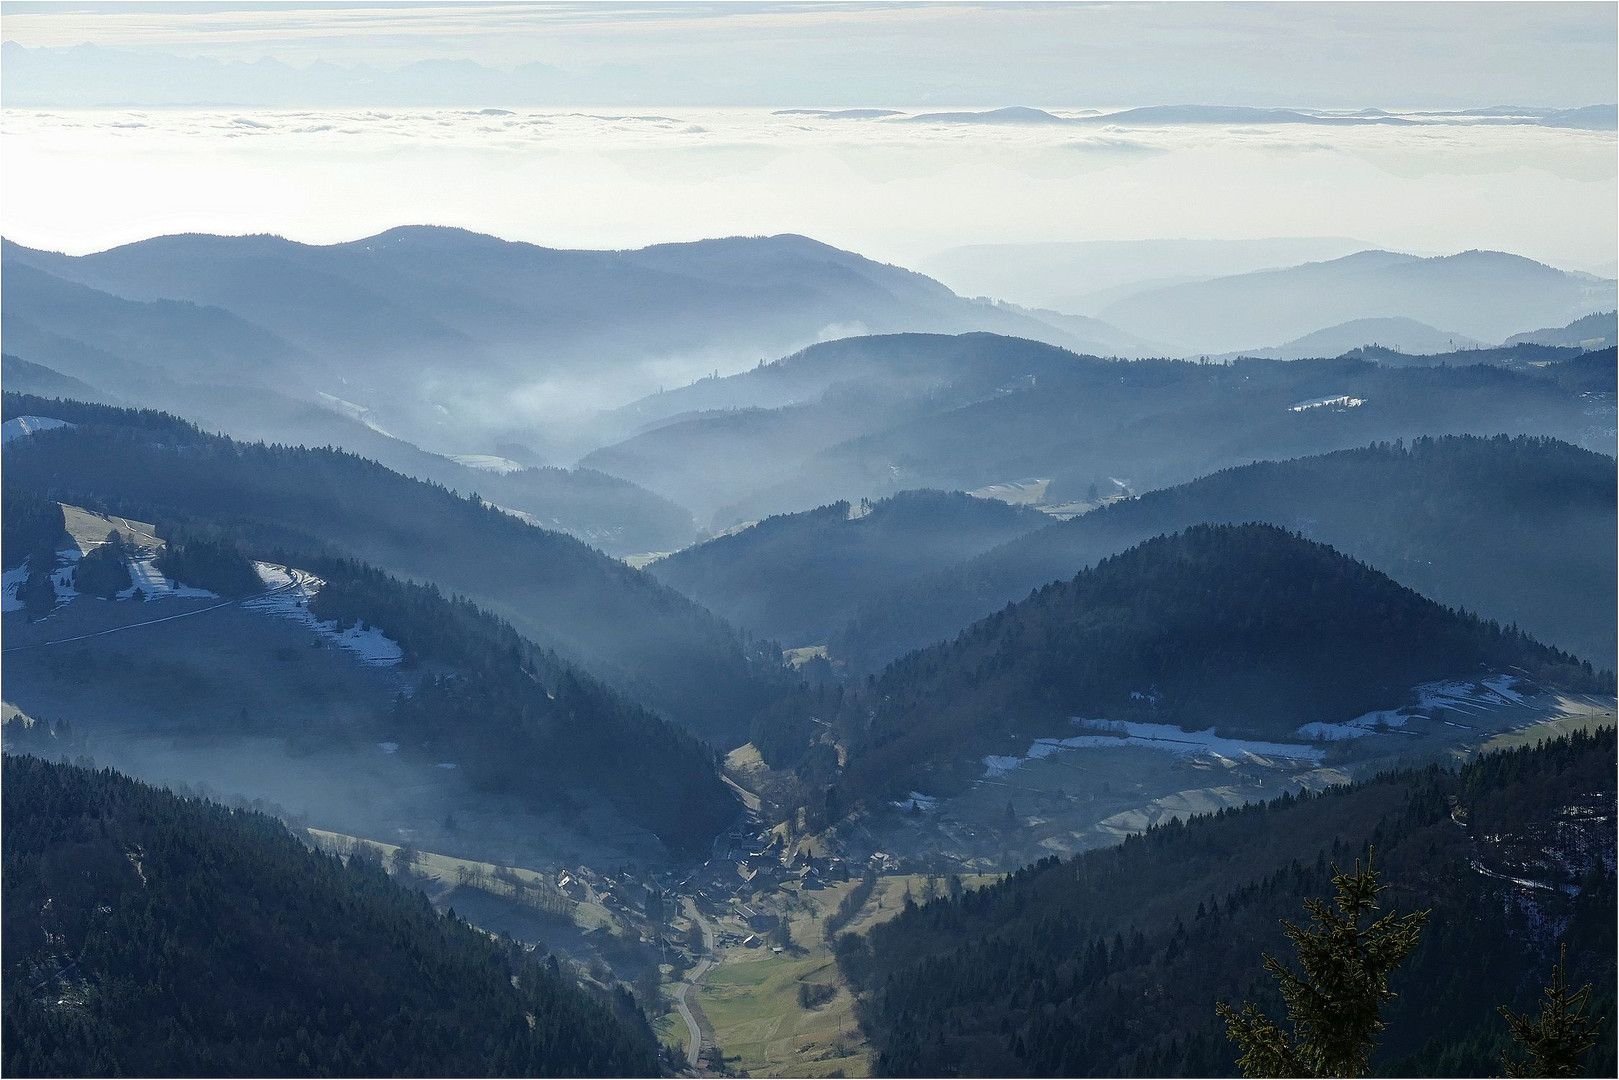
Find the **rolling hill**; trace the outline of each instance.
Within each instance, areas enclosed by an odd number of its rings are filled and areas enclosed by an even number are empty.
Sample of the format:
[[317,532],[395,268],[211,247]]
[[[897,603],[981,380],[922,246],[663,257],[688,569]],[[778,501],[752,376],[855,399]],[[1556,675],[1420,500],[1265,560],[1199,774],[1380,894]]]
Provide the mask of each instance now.
[[[628,401],[669,381],[682,381],[717,367],[730,371],[831,336],[868,332],[988,329],[1067,341],[1067,334],[1026,315],[961,299],[931,279],[794,235],[709,240],[628,251],[562,251],[451,229],[407,226],[349,243],[315,247],[273,237],[169,236],[77,258],[4,245],[6,271],[27,268],[134,301],[184,301],[246,323],[320,363],[313,371],[286,357],[262,374],[306,399],[321,391],[366,408],[389,432],[436,452],[483,453],[500,438],[529,444],[548,457],[572,438],[557,425],[581,420],[580,410]],[[21,294],[5,312],[69,337],[77,337],[77,314],[69,307],[21,303]]]
[[1242,466],[1106,506],[1022,537],[961,565],[893,585],[862,600],[845,630],[832,636],[832,654],[868,672],[914,648],[953,636],[970,623],[1046,584],[1151,537],[1202,523],[1271,522],[1330,545],[1434,599],[1518,626],[1540,639],[1599,663],[1615,654],[1613,538],[1616,532],[1613,459],[1549,439],[1460,436],[1380,445],[1299,459]]
[[727,625],[689,600],[569,537],[532,526],[480,503],[340,451],[239,444],[166,415],[7,395],[4,415],[35,414],[70,420],[78,426],[17,440],[6,449],[6,479],[62,502],[91,506],[162,525],[202,524],[226,529],[257,552],[296,551],[358,559],[404,579],[422,581],[468,598],[512,624],[518,632],[722,747],[746,730],[747,717],[776,693],[777,674],[769,659],[748,649]]
[[1332,897],[1334,864],[1347,870],[1371,848],[1387,891],[1378,900],[1383,911],[1430,911],[1417,948],[1395,975],[1371,1075],[1493,1075],[1511,1042],[1496,1007],[1531,1010],[1564,943],[1571,987],[1594,981],[1593,1015],[1605,1017],[1585,1075],[1614,1071],[1613,997],[1615,901],[1612,818],[1614,734],[1609,730],[1479,758],[1460,769],[1401,770],[1325,792],[1170,822],[1123,844],[1065,860],[1045,859],[987,888],[909,908],[862,939],[849,934],[839,945],[840,967],[863,992],[862,1023],[876,1050],[876,1075],[1241,1075],[1213,1003],[1258,999],[1274,1016],[1282,1010],[1260,956],[1295,957],[1278,922],[1303,920],[1303,899]]
[[1168,341],[1182,348],[1212,354],[1250,347],[1259,342],[1290,341],[1322,328],[1360,319],[1403,317],[1489,342],[1501,341],[1528,325],[1560,325],[1578,317],[1613,308],[1615,283],[1564,272],[1516,255],[1491,251],[1471,251],[1431,259],[1372,249],[1329,261],[1163,287],[1127,297],[1092,313],[1127,331]]
[[857,509],[841,502],[802,513],[770,518],[741,531],[700,544],[648,565],[647,572],[732,622],[790,647],[824,643],[829,632],[844,622],[860,598],[889,585],[954,563],[1045,525],[1049,519],[1041,513],[956,493],[914,490]]
[[[1172,725],[1235,738],[1293,740],[1306,723],[1339,724],[1402,705],[1417,684],[1511,668],[1544,684],[1585,691],[1611,685],[1613,678],[1522,635],[1438,604],[1332,549],[1270,525],[1195,526],[1133,547],[969,626],[953,640],[906,654],[861,688],[829,701],[825,692],[802,692],[756,721],[754,740],[772,767],[796,765],[812,794],[825,782],[838,785],[841,806],[872,805],[912,790],[934,795],[957,789],[983,773],[982,755],[1023,753],[1036,735],[1071,731],[1070,717]],[[827,730],[838,744],[844,767],[822,753]]]
[[[1394,367],[1352,358],[1306,361],[1240,361],[1228,365],[1175,361],[1109,361],[1048,350],[1049,356],[987,337],[977,343],[986,357],[1005,349],[1005,359],[984,364],[996,382],[943,387],[929,399],[907,398],[910,409],[887,426],[822,449],[795,446],[793,432],[755,419],[756,435],[724,442],[719,438],[723,417],[684,426],[678,453],[712,468],[719,492],[729,488],[722,462],[803,460],[782,478],[715,512],[714,527],[843,499],[878,498],[907,488],[975,489],[1005,483],[1045,478],[1063,502],[1083,498],[1091,483],[1139,491],[1179,483],[1224,467],[1426,435],[1515,433],[1550,436],[1593,448],[1612,447],[1612,398],[1583,396],[1530,370],[1513,371],[1493,366]],[[660,480],[608,458],[622,448],[611,448],[590,462],[657,490]],[[737,464],[739,483],[757,475]]]
[[[5,575],[6,703],[26,715],[73,721],[76,749],[144,779],[201,785],[297,808],[323,827],[355,835],[430,838],[441,844],[499,850],[525,822],[545,840],[522,848],[556,860],[577,843],[570,827],[588,809],[609,848],[613,835],[660,858],[703,849],[737,811],[716,773],[712,748],[608,689],[470,604],[312,549],[277,551],[274,561],[249,561],[229,524],[202,518],[164,528],[49,502],[53,515],[38,513],[37,495],[8,477],[5,493],[7,563],[26,560]],[[481,824],[490,804],[504,799],[510,824]],[[445,823],[458,817],[481,826],[465,834]],[[10,591],[20,579],[29,587],[21,597]],[[23,729],[7,727],[8,744]]]
[[[642,432],[585,456],[579,465],[623,477],[693,508],[700,518],[811,466],[814,456],[846,443],[1050,380],[1093,361],[1040,342],[986,334],[944,335],[909,334],[853,338],[821,344],[732,377],[708,380],[638,401],[612,414],[615,422],[643,427]],[[758,518],[845,498],[841,492],[825,500],[776,501]],[[726,527],[742,519],[733,515],[719,524]],[[848,494],[857,499],[868,493],[857,489]]]
[[1520,343],[1560,346],[1575,346],[1590,350],[1612,347],[1619,343],[1619,313],[1609,311],[1595,313],[1581,318],[1561,327],[1552,327],[1516,334],[1506,340],[1505,344],[1510,346]]
[[[67,281],[20,263],[4,275],[5,347],[25,364],[31,360],[98,389],[89,398],[115,395],[118,403],[171,411],[242,440],[342,447],[409,475],[487,498],[617,554],[669,549],[689,543],[696,534],[688,512],[624,482],[586,471],[527,467],[498,474],[426,452],[384,430],[368,409],[341,396],[350,392],[328,378],[329,365],[221,309],[168,301],[132,301]],[[49,396],[75,396],[46,384],[41,389]],[[28,384],[9,386],[12,390],[34,392]]]
[[1276,346],[1244,349],[1220,359],[1230,359],[1240,356],[1275,359],[1296,359],[1340,356],[1361,346],[1380,345],[1411,355],[1451,353],[1483,344],[1453,331],[1440,330],[1412,319],[1395,317],[1358,319],[1312,332],[1292,341]]
[[432,908],[423,896],[391,881],[378,864],[314,853],[275,819],[157,790],[114,773],[8,755],[4,759],[5,889],[4,1067],[10,1075],[435,1075],[654,1075],[658,1069],[656,1041],[630,1008],[589,995],[548,964]]

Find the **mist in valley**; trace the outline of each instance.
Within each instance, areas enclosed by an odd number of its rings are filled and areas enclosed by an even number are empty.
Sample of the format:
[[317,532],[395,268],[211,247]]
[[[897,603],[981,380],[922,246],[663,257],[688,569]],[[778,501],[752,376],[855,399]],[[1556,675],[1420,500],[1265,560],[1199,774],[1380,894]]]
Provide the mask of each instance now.
[[[1574,981],[1612,985],[1615,469],[1619,430],[1619,142],[1614,11],[1592,5],[770,5],[6,9],[0,171],[4,738],[8,773],[7,1072],[192,1074],[248,1056],[298,1071],[815,1075],[1229,1075],[1240,1067],[1209,1002],[1242,997],[1285,920],[1374,843],[1400,910],[1433,909],[1437,928],[1407,966],[1375,1071],[1454,1075],[1495,1067],[1502,1001],[1526,1009],[1563,943]],[[222,988],[242,1017],[187,998],[170,937]],[[408,954],[422,986],[368,977]],[[1615,1059],[1611,1020],[1590,1055],[1597,1076]]]

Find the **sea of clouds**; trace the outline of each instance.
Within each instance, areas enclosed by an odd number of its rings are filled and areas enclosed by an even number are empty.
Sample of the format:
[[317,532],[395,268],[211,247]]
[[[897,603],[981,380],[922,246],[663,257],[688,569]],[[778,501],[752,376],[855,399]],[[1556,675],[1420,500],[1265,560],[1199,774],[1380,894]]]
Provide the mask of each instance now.
[[1174,237],[1354,236],[1393,249],[1436,252],[1488,247],[1514,251],[1568,268],[1611,272],[1617,230],[1616,134],[1599,116],[1592,127],[1564,127],[1533,111],[1483,115],[1431,112],[1367,115],[1297,112],[1291,121],[1189,122],[1173,113],[1144,116],[1100,108],[1016,113],[1003,121],[964,110],[576,109],[210,109],[5,110],[0,122],[7,150],[0,171],[5,197],[0,232],[24,244],[82,253],[168,231],[273,232],[310,242],[349,240],[404,223],[448,224],[553,246],[611,248],[719,235],[800,232],[889,261],[911,264],[960,244]]

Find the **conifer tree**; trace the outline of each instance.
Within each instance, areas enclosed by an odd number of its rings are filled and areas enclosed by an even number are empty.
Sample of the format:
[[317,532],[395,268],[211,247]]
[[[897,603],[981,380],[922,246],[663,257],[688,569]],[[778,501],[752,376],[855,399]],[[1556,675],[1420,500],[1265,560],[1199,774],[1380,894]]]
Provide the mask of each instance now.
[[1302,975],[1270,955],[1264,956],[1264,967],[1278,982],[1288,1013],[1288,1031],[1248,1002],[1239,1013],[1223,1002],[1217,1005],[1217,1013],[1227,1023],[1228,1037],[1244,1050],[1237,1063],[1249,1077],[1346,1077],[1364,1074],[1378,1033],[1382,1030],[1381,1005],[1397,996],[1387,988],[1389,976],[1415,948],[1428,911],[1400,915],[1392,911],[1363,924],[1378,911],[1377,894],[1388,887],[1379,884],[1370,850],[1363,870],[1358,859],[1353,872],[1345,873],[1334,866],[1335,906],[1313,897],[1304,902],[1312,923],[1305,928],[1283,920],[1286,936],[1296,945]]
[[1528,1060],[1519,1061],[1506,1051],[1502,1052],[1502,1064],[1506,1077],[1572,1077],[1580,1075],[1585,1054],[1594,1044],[1602,1021],[1593,1021],[1585,1012],[1593,986],[1589,983],[1570,995],[1568,991],[1565,968],[1566,946],[1560,946],[1559,958],[1553,969],[1550,984],[1544,988],[1539,1018],[1531,1019],[1528,1014],[1517,1014],[1505,1005],[1499,1007],[1515,1040],[1529,1055]]

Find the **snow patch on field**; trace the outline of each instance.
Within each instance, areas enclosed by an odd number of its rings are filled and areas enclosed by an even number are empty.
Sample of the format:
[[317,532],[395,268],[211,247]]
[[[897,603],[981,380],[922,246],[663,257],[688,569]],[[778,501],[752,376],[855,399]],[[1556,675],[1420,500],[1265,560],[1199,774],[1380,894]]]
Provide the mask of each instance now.
[[1299,402],[1289,407],[1290,412],[1298,413],[1317,408],[1352,408],[1361,406],[1365,404],[1366,399],[1347,395],[1331,396]]
[[256,561],[254,566],[267,590],[264,595],[243,601],[244,608],[275,616],[295,619],[314,632],[317,636],[353,653],[366,665],[382,667],[398,665],[404,658],[400,644],[385,636],[377,627],[362,627],[358,624],[343,631],[338,631],[336,621],[321,621],[308,609],[308,602],[325,583],[322,579],[303,571]]
[[[77,548],[68,548],[56,552],[57,566],[53,567],[51,577],[58,605],[71,601],[80,595],[71,583],[74,565],[83,555]],[[0,577],[0,611],[11,612],[25,610],[25,605],[18,595],[31,570],[31,557],[17,567],[5,572]]]
[[[1472,715],[1484,715],[1499,709],[1526,706],[1526,695],[1517,689],[1520,680],[1512,675],[1498,674],[1480,680],[1443,680],[1418,685],[1411,690],[1412,703],[1396,709],[1372,711],[1343,723],[1310,723],[1297,728],[1297,734],[1306,738],[1328,741],[1358,738],[1402,727],[1412,720],[1434,721],[1436,711],[1445,710]],[[1453,727],[1469,727],[1440,718],[1441,722]]]
[[1375,734],[1371,727],[1359,727],[1352,724],[1341,724],[1317,722],[1300,726],[1297,730],[1298,736],[1320,741],[1338,741],[1357,738]]
[[359,422],[379,434],[392,438],[392,434],[373,421],[373,412],[369,407],[343,399],[331,394],[317,391],[317,395],[332,410]]
[[1075,717],[1071,721],[1084,729],[1107,734],[1087,734],[1063,738],[1039,738],[1022,757],[997,755],[984,758],[985,778],[999,777],[1029,761],[1042,759],[1062,751],[1082,748],[1115,749],[1130,746],[1146,747],[1180,755],[1240,759],[1277,758],[1316,762],[1324,756],[1324,749],[1316,746],[1237,739],[1218,736],[1213,728],[1188,733],[1172,725]]
[[130,599],[138,587],[146,598],[172,597],[186,599],[219,599],[218,594],[208,590],[184,585],[166,577],[155,566],[155,555],[134,557],[126,561],[133,581],[130,587],[117,593],[117,599]]
[[41,431],[77,426],[72,423],[53,418],[25,414],[6,421],[0,425],[0,445],[8,444],[15,438]]
[[511,459],[495,455],[471,454],[450,454],[449,458],[457,463],[470,468],[504,474],[523,470],[525,466]]
[[0,611],[9,612],[23,610],[25,605],[18,597],[18,592],[28,576],[30,560],[26,559],[18,567],[5,571],[0,577]]
[[1404,726],[1412,717],[1398,710],[1380,710],[1367,713],[1343,723],[1329,723],[1321,722],[1306,724],[1297,729],[1297,734],[1303,737],[1319,740],[1334,741],[1357,738],[1379,733],[1386,729]]
[[938,801],[937,797],[929,796],[912,790],[904,799],[890,802],[892,806],[902,809],[910,809],[914,805],[919,811],[927,811],[935,809]]
[[1414,690],[1419,708],[1424,710],[1445,709],[1464,712],[1481,713],[1495,708],[1522,703],[1524,698],[1511,688],[1516,681],[1512,676],[1498,675],[1482,681],[1442,681],[1418,685]]

